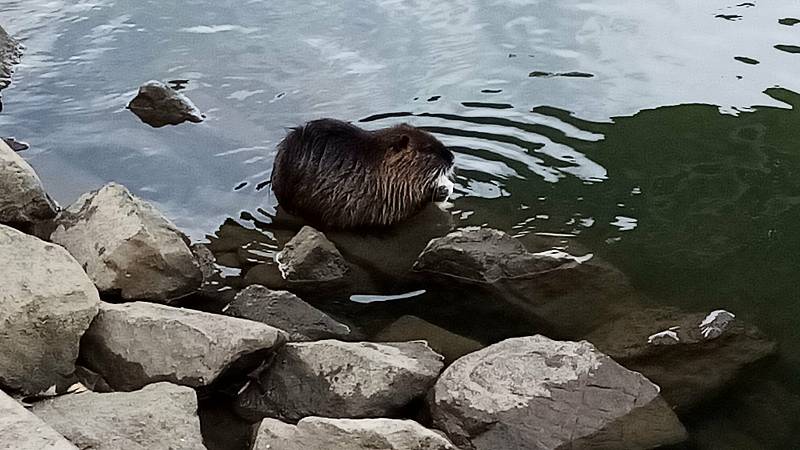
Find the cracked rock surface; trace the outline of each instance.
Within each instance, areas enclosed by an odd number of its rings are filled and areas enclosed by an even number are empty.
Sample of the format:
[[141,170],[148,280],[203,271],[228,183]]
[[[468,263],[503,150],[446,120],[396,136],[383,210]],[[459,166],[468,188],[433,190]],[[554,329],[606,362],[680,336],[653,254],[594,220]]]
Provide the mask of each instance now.
[[429,404],[434,426],[445,431],[455,444],[464,449],[520,449],[589,448],[596,449],[647,448],[680,442],[687,434],[676,416],[659,395],[659,388],[640,374],[624,368],[586,342],[556,341],[537,335],[509,339],[462,357],[445,370],[429,396]]

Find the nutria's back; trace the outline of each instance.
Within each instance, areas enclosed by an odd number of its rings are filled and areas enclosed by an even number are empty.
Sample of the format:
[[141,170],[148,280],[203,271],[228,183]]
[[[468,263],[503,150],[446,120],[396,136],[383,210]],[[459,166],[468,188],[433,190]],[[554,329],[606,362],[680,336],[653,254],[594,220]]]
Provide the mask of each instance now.
[[345,122],[331,119],[323,119],[310,122],[291,131],[279,145],[272,173],[272,186],[281,208],[317,224],[337,228],[348,228],[391,225],[406,218],[420,210],[427,203],[440,199],[442,187],[452,174],[453,154],[432,135],[409,125],[400,125],[376,131],[367,131]]

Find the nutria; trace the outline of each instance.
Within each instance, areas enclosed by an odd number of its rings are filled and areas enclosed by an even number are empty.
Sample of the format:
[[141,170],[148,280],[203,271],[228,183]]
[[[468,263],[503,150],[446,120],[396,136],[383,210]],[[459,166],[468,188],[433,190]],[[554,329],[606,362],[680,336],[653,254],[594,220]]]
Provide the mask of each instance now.
[[339,120],[322,119],[309,122],[302,126],[292,129],[279,145],[271,178],[272,188],[281,207],[291,213],[322,226],[341,229],[391,225],[410,217],[431,202],[444,201],[451,194],[454,156],[443,144],[430,134],[412,126],[404,124],[373,131],[368,131]]

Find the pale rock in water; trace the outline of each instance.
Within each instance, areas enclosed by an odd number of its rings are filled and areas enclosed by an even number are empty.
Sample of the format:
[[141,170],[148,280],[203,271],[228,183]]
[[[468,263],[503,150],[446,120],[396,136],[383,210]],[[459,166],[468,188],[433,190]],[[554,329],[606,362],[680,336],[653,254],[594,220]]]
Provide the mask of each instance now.
[[72,256],[63,248],[0,224],[0,273],[2,277],[0,292],[0,386],[30,395],[38,393],[62,381],[74,372],[81,338],[98,312],[99,296],[96,288]]
[[307,417],[300,420],[296,426],[273,419],[264,419],[259,426],[253,450],[377,450],[457,450],[445,437],[411,420],[398,420],[382,418],[376,419],[336,419],[320,417]]
[[39,178],[31,166],[7,145],[5,141],[0,140],[0,223],[28,225],[51,219],[56,216],[57,206],[49,197],[45,191]]
[[455,444],[464,449],[497,450],[524,450],[565,448],[620,449],[647,448],[676,443],[686,438],[686,432],[674,413],[659,395],[659,388],[640,374],[624,368],[586,342],[555,341],[539,335],[508,339],[461,358],[444,371],[429,396],[429,404],[434,426],[445,431]]
[[168,383],[155,383],[133,392],[98,393],[86,392],[61,396],[34,404],[31,411],[81,449],[104,450],[194,450],[205,449],[202,439],[199,419],[197,415],[197,398],[193,389]]
[[325,340],[317,342],[288,343],[278,351],[270,368],[266,370],[241,393],[236,404],[238,414],[250,420],[272,417],[293,422],[311,415],[344,418],[379,417],[396,414],[412,400],[422,397],[435,381],[443,366],[442,356],[436,353],[423,341],[393,343],[347,342]]
[[199,287],[203,278],[199,265],[188,245],[188,239],[175,226],[150,204],[131,194],[125,187],[115,183],[110,183],[97,191],[85,194],[59,216],[56,229],[51,236],[52,241],[65,247],[82,265],[101,292],[119,296],[125,300],[144,300],[160,302],[167,302],[196,291]]

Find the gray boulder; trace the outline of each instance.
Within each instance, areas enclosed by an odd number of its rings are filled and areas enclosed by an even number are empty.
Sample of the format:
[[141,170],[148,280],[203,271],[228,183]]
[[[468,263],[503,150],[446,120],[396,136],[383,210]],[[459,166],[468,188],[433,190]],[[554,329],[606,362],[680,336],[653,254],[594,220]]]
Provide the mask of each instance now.
[[0,224],[0,272],[3,278],[0,291],[0,385],[11,390],[29,394],[35,394],[56,384],[74,372],[80,339],[97,313],[99,301],[98,291],[73,257],[62,248]]
[[197,123],[202,122],[205,117],[195,105],[184,95],[178,92],[171,87],[161,82],[151,80],[140,86],[137,96],[126,106],[142,121],[154,127],[162,127],[166,125],[177,125],[187,121]]
[[25,225],[33,224],[54,218],[56,214],[57,207],[45,192],[41,182],[31,166],[9,147],[4,140],[0,140],[0,223],[20,224]]
[[451,365],[438,380],[429,397],[429,404],[434,425],[446,432],[456,445],[466,449],[524,449],[585,448],[598,449],[647,448],[679,442],[686,438],[686,432],[674,413],[659,395],[659,388],[640,374],[624,368],[586,342],[555,341],[539,335],[506,340],[461,358]]
[[30,412],[24,407],[12,398],[0,391],[0,450],[78,450],[75,446],[35,415]]
[[143,302],[119,304],[102,303],[98,314],[82,341],[81,356],[87,367],[101,375],[114,388],[120,390],[133,390],[157,381],[167,381],[194,387],[205,386],[213,382],[225,372],[246,372],[258,366],[264,358],[285,341],[285,334],[281,331],[258,322]]
[[[0,26],[0,90],[4,89],[10,84],[14,66],[19,63],[20,58],[22,54],[22,46],[17,40],[12,37]],[[0,104],[0,112],[2,109],[2,104]]]
[[86,392],[58,397],[33,404],[31,411],[81,449],[104,450],[187,450],[205,449],[202,439],[199,419],[197,415],[197,398],[193,389],[166,383],[156,383],[134,392],[100,393]]
[[730,312],[719,310],[708,313],[688,313],[672,308],[660,308],[637,311],[594,331],[588,337],[599,349],[630,369],[641,373],[661,387],[664,399],[677,410],[684,411],[717,394],[735,380],[738,373],[746,366],[776,352],[776,345],[756,328],[737,319]]
[[505,279],[528,277],[555,269],[567,264],[576,265],[576,261],[570,258],[560,258],[547,253],[529,253],[522,243],[502,231],[479,227],[467,227],[452,232],[443,237],[431,240],[414,264],[414,270],[434,273],[475,282],[492,283]]
[[355,418],[393,416],[411,401],[424,395],[435,380],[443,366],[442,357],[433,351],[422,341],[398,343],[350,343],[332,340],[287,344],[278,351],[271,367],[241,393],[236,403],[237,413],[250,420],[271,417],[293,422],[305,417],[315,415],[328,417]]
[[479,350],[484,347],[481,343],[449,331],[415,316],[406,315],[399,318],[372,337],[372,341],[385,341],[390,342],[395,341],[425,340],[432,349],[444,357],[445,364],[449,364],[464,355]]
[[234,300],[222,311],[227,315],[264,323],[287,332],[290,341],[310,341],[333,338],[344,339],[351,337],[352,331],[348,326],[336,321],[323,312],[305,302],[290,292],[284,291],[273,291],[263,286],[257,285],[251,285],[239,293]]
[[313,449],[340,450],[457,450],[447,439],[411,420],[377,419],[335,419],[319,417],[306,417],[298,422],[296,426],[273,419],[264,419],[259,426],[253,450],[309,450]]
[[328,282],[342,279],[348,271],[348,265],[333,243],[328,240],[324,234],[308,226],[304,226],[297,235],[293,237],[275,257],[280,273],[285,280],[292,282]]
[[83,266],[101,292],[120,295],[124,300],[143,300],[166,302],[193,292],[200,286],[202,279],[200,267],[188,245],[188,240],[175,226],[150,204],[134,196],[123,186],[111,183],[97,191],[83,195],[58,217],[58,226],[51,236],[52,241],[65,247]]

